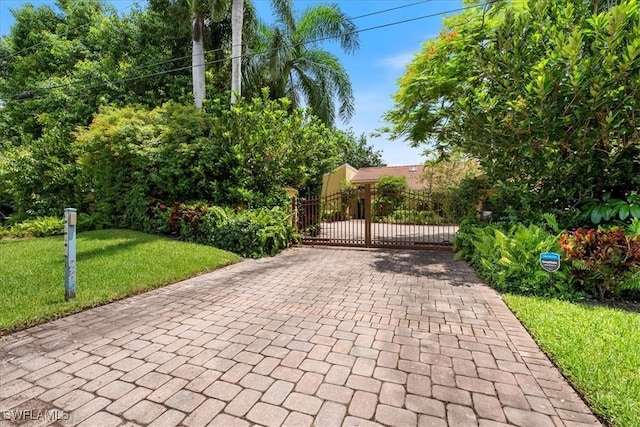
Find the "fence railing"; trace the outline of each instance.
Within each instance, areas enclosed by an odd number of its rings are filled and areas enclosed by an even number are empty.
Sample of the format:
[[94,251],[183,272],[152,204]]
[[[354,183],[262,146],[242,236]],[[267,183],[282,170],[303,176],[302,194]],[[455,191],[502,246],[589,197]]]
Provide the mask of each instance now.
[[437,206],[429,196],[413,190],[404,191],[387,194],[377,189],[370,183],[361,188],[324,197],[316,197],[296,200],[298,230],[302,235],[302,240],[304,244],[357,246],[370,247],[405,247],[416,248],[437,247],[450,248],[458,228],[455,222],[436,210]]

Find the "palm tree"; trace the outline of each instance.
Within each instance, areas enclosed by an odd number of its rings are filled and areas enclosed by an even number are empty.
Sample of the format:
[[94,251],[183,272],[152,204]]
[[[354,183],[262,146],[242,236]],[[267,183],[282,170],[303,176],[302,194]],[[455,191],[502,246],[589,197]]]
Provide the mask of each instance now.
[[[192,62],[193,94],[196,107],[201,108],[206,95],[205,86],[205,71],[206,67],[204,37],[206,25],[211,37],[217,36],[213,48],[217,49],[228,44],[228,36],[216,30],[228,31],[232,33],[232,56],[240,59],[242,50],[242,31],[249,31],[249,37],[255,29],[255,10],[249,1],[245,4],[244,0],[186,0],[191,14],[192,32]],[[232,82],[232,90],[240,93],[240,85]],[[217,59],[223,58],[229,53],[223,54],[217,53]],[[234,65],[238,67],[237,74],[241,71],[234,59]],[[239,39],[234,42],[233,37]],[[231,23],[231,31],[228,30]]]
[[345,52],[353,54],[359,47],[359,40],[355,25],[341,10],[337,4],[311,6],[297,18],[293,11],[293,0],[272,0],[276,23],[272,26],[262,24],[257,52],[249,60],[246,83],[255,91],[264,86],[268,87],[270,96],[275,99],[285,97],[290,99],[294,107],[304,103],[312,109],[313,113],[329,126],[333,126],[336,116],[336,100],[339,105],[337,115],[344,121],[348,121],[354,113],[355,105],[350,78],[337,57],[331,53],[319,48],[322,41],[338,41]]
[[202,0],[187,0],[191,14],[192,30],[192,68],[193,90],[194,101],[197,108],[201,110],[203,101],[206,95],[205,86],[205,64],[204,41],[203,33],[204,31],[204,21],[203,16],[207,5]]
[[241,81],[242,72],[241,68],[242,58],[242,36],[243,24],[244,2],[243,0],[233,0],[232,7],[232,62],[231,85],[231,102],[232,104],[236,102],[236,96],[241,96]]

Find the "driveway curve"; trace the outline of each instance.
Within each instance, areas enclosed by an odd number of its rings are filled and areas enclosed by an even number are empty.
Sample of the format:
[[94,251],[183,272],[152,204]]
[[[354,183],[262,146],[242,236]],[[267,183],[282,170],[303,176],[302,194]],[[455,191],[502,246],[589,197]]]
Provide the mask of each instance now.
[[471,269],[445,252],[340,249],[303,247],[291,249],[275,257],[246,261],[217,271],[0,338],[0,425],[163,426],[339,426],[389,425],[394,426],[587,426],[601,425],[493,290],[479,282]]

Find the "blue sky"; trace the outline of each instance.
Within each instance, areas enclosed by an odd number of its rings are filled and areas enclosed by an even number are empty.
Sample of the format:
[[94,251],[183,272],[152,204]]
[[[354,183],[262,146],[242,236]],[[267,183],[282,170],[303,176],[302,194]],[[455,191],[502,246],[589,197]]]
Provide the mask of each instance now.
[[[345,55],[335,46],[329,44],[325,47],[339,56],[351,77],[356,103],[356,112],[349,124],[338,124],[343,128],[352,127],[357,134],[364,133],[368,134],[385,125],[382,115],[393,106],[392,96],[397,90],[396,80],[404,74],[405,68],[414,53],[418,51],[424,41],[437,35],[441,31],[442,15],[360,33],[360,50],[352,55]],[[461,7],[461,0],[429,0],[416,4],[421,0],[342,0],[337,2],[346,14],[353,17],[400,6],[408,6],[402,9],[361,18],[354,21],[359,29],[363,29],[433,14],[441,13]],[[390,165],[401,165],[422,163],[425,159],[421,154],[422,150],[412,148],[404,141],[389,141],[385,136],[374,138],[368,136],[368,142],[383,153],[383,160]],[[22,0],[0,0],[0,36],[7,34],[13,21],[10,10],[28,2]],[[268,22],[271,18],[270,0],[253,0],[260,17]],[[323,0],[295,0],[296,9],[301,11],[311,5],[332,2]],[[110,0],[120,10],[125,10],[133,4],[135,0]],[[31,0],[33,5],[54,4],[49,0]]]

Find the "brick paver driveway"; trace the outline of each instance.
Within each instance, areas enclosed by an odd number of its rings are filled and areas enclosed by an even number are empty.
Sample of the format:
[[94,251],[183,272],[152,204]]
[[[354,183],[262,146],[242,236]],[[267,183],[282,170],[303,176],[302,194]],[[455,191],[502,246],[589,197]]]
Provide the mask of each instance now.
[[542,353],[493,290],[479,283],[465,263],[453,262],[451,253],[410,251],[318,249],[294,248],[276,257],[242,263],[174,285],[3,337],[0,342],[0,411],[0,425],[21,425],[19,418],[35,418],[30,425],[46,425],[59,411],[54,425],[113,426],[119,425],[186,426],[224,425],[361,426],[377,424],[404,426],[560,426],[599,425],[596,419]]

